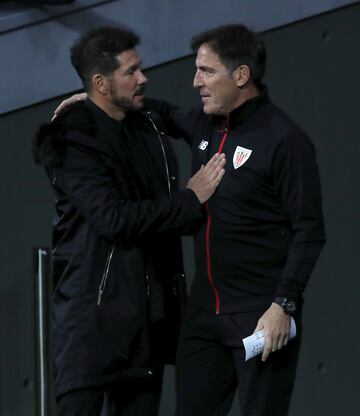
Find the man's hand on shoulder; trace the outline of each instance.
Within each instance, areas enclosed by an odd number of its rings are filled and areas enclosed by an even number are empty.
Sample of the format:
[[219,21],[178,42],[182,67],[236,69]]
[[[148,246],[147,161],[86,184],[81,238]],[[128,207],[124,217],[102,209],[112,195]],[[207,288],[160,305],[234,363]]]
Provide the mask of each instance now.
[[261,317],[258,321],[257,326],[255,329],[254,333],[264,329],[265,335],[265,344],[262,356],[262,361],[266,361],[270,353],[279,350],[287,345],[289,337],[291,324],[291,317],[284,312],[281,306],[273,302],[270,307]]
[[208,162],[205,166],[203,166],[192,176],[188,182],[186,187],[190,189],[195,193],[201,204],[205,203],[214,193],[221,180],[224,175],[225,171],[223,168],[226,162],[224,154],[220,154],[216,153]]
[[85,101],[87,97],[87,93],[83,92],[85,93],[82,93],[76,94],[68,98],[61,102],[59,106],[55,109],[54,114],[51,120],[52,121],[63,111],[70,106],[74,104],[79,101]]

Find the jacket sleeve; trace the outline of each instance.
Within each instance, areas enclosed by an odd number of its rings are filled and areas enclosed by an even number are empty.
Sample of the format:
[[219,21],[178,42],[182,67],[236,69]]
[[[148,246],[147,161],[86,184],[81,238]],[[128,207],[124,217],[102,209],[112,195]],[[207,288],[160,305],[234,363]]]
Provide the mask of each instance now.
[[191,144],[194,136],[199,125],[201,108],[195,108],[189,111],[186,111],[165,101],[147,98],[145,101],[145,109],[148,110],[154,111],[160,115],[165,126],[167,133],[174,138],[184,138],[187,143]]
[[87,151],[83,147],[69,144],[63,164],[54,171],[56,184],[66,195],[79,212],[97,231],[101,235],[115,241],[121,241],[134,240],[180,227],[188,222],[202,217],[202,206],[193,191],[189,189],[172,193],[171,197],[165,196],[155,200],[132,201],[126,198],[125,183],[116,185],[108,169],[97,155]]
[[325,233],[323,219],[320,182],[314,146],[301,130],[294,128],[287,135],[278,147],[273,163],[275,185],[280,196],[282,207],[291,224],[293,237],[290,246],[286,263],[275,296],[288,297],[296,299],[300,296],[304,289],[317,260],[325,240]]

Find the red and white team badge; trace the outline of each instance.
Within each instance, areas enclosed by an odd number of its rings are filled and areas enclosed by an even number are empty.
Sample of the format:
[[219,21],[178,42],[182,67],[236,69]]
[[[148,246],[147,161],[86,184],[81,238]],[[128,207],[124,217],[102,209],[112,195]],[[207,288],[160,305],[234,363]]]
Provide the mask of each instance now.
[[252,152],[252,150],[239,146],[237,146],[234,153],[233,158],[233,164],[235,169],[239,168],[240,167],[249,159]]

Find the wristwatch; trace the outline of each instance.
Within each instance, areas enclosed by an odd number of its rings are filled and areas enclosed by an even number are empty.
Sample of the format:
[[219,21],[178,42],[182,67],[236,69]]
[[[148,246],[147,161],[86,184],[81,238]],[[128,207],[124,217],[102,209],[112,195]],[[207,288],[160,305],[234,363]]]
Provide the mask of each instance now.
[[281,306],[282,307],[285,314],[292,316],[295,312],[297,308],[297,304],[295,300],[285,297],[275,297],[273,300],[273,302]]

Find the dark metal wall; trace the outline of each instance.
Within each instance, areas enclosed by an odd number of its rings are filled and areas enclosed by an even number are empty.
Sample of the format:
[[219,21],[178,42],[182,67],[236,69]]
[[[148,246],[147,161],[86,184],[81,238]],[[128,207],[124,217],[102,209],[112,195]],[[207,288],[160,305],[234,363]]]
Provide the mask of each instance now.
[[[360,58],[357,52],[360,38],[360,4],[343,9],[266,33],[264,39],[268,48],[268,68],[267,81],[273,101],[291,115],[305,129],[316,144],[321,172],[328,241],[306,293],[304,341],[292,407],[291,416],[316,415],[342,416],[357,413],[357,378],[360,371],[357,355],[359,339],[357,317],[358,294],[360,290],[357,261],[360,229],[358,215],[360,210],[358,178],[360,173],[359,163],[360,149],[359,106],[357,100],[360,95],[358,76],[360,72]],[[0,118],[0,172],[1,176],[0,197],[0,229],[2,234],[0,252],[0,416],[34,416],[34,373],[31,266],[33,246],[49,245],[52,210],[50,192],[45,176],[32,162],[30,154],[31,138],[40,122],[46,121],[58,101],[54,100]],[[191,88],[194,67],[193,56],[146,71],[150,78],[149,95],[165,98],[186,107],[198,103],[197,93]],[[171,416],[173,408],[173,369],[167,369],[160,415]],[[176,148],[180,156],[183,182],[188,175],[190,154],[185,145],[176,142]],[[190,281],[193,270],[192,242],[185,238],[186,265]],[[231,416],[239,414],[235,402]]]

